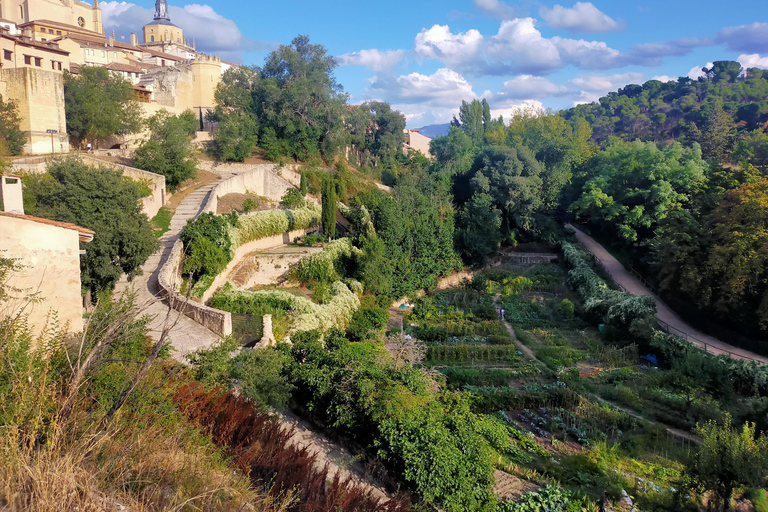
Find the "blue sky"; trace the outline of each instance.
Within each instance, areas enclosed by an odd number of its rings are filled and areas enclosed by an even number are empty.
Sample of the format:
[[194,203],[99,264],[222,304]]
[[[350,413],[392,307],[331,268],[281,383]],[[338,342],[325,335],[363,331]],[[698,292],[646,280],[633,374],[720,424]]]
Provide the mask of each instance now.
[[[279,44],[288,44],[297,34],[305,34],[340,60],[336,77],[350,95],[350,104],[372,99],[387,101],[407,116],[409,128],[449,121],[462,100],[487,98],[496,116],[509,113],[522,105],[559,109],[595,99],[629,83],[642,83],[655,77],[695,76],[696,70],[716,60],[738,60],[743,66],[768,68],[768,2],[764,0],[652,0],[587,2],[472,0],[392,0],[383,2],[294,0],[265,2],[211,0],[206,4],[189,4],[169,2],[171,19],[196,41],[198,49],[238,63],[261,65],[266,55]],[[152,19],[153,0],[113,1],[101,2],[107,33],[115,30],[119,39],[128,40],[128,35]]]

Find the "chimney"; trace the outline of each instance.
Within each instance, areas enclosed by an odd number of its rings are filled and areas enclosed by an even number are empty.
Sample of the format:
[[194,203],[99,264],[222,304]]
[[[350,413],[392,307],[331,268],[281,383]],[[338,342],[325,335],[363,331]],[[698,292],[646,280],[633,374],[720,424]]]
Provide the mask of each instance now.
[[130,36],[130,44],[133,46],[138,46],[138,41],[137,34],[135,33],[131,33]]
[[21,177],[14,175],[2,175],[0,178],[0,201],[2,204],[2,211],[17,214],[24,215],[23,198]]

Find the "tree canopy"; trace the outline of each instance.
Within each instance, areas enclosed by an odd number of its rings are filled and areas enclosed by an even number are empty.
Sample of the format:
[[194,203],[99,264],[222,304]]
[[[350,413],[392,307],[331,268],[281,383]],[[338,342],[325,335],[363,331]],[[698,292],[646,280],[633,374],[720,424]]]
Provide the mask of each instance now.
[[166,176],[167,187],[172,191],[184,180],[195,177],[197,161],[195,157],[192,142],[197,125],[196,117],[190,110],[178,115],[174,115],[162,109],[147,121],[147,127],[149,131],[149,138],[141,142],[138,148],[134,151],[132,159],[135,167]]
[[0,95],[0,154],[20,155],[27,140],[20,128],[21,119],[18,112],[18,107],[14,101],[10,100],[6,101]]

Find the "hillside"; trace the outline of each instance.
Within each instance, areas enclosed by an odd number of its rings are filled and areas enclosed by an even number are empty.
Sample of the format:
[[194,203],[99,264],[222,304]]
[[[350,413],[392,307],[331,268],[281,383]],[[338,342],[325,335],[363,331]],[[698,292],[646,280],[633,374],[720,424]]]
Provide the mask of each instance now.
[[613,135],[626,140],[670,141],[685,137],[696,140],[700,137],[699,131],[704,131],[711,117],[716,104],[721,103],[723,111],[731,117],[733,123],[741,130],[753,130],[764,127],[768,119],[768,74],[763,70],[752,68],[743,73],[739,62],[719,61],[706,71],[706,75],[696,80],[684,77],[666,83],[656,80],[647,81],[643,85],[631,84],[600,98],[598,102],[580,105],[561,112],[562,116],[571,121],[583,117],[593,128],[592,140],[598,143]]

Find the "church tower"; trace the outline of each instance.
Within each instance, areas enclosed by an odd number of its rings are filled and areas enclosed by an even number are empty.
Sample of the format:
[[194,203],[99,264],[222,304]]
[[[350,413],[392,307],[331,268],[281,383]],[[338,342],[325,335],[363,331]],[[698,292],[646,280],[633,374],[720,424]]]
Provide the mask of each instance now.
[[185,42],[182,29],[171,23],[166,0],[156,0],[155,8],[154,20],[143,28],[144,45],[149,46],[157,45],[163,47],[171,45],[181,46],[185,46]]

